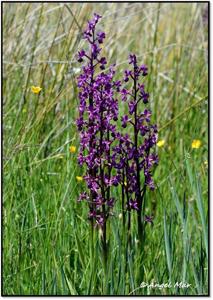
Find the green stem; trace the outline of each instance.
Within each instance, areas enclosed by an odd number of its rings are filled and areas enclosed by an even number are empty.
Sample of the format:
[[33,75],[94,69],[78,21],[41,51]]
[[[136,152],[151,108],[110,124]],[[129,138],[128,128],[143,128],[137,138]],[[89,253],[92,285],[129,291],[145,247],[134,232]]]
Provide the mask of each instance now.
[[167,127],[175,121],[184,114],[189,111],[192,107],[196,106],[202,102],[203,101],[208,99],[208,96],[205,96],[205,97],[197,101],[188,107],[183,111],[180,113],[175,117],[169,121],[158,130],[159,132]]

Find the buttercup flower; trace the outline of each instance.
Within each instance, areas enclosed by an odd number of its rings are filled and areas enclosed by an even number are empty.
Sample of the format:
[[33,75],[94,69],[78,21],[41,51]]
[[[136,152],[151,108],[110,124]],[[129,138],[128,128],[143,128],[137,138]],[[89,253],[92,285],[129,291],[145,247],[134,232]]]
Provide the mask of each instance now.
[[33,86],[32,85],[31,90],[34,94],[39,94],[42,89],[41,87],[37,86]]
[[191,145],[193,149],[197,149],[201,147],[201,141],[200,140],[196,140],[196,139],[192,141],[192,145]]
[[76,176],[76,180],[79,182],[82,182],[83,181],[83,177],[79,176]]
[[72,153],[75,153],[76,151],[76,146],[70,146],[69,150],[71,154]]
[[165,144],[165,140],[159,140],[157,143],[158,148],[159,147],[163,147]]

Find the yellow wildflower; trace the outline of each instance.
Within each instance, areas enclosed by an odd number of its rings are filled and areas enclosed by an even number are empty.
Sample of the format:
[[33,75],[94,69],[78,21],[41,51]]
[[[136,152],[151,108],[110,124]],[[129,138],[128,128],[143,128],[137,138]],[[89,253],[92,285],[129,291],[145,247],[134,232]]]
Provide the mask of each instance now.
[[82,182],[83,181],[83,177],[79,176],[76,176],[76,180],[79,182]]
[[192,145],[191,145],[193,149],[197,149],[201,147],[201,141],[199,140],[193,140],[192,143]]
[[125,180],[124,182],[124,186],[127,186],[127,182]]
[[74,146],[70,146],[69,151],[70,149],[70,153],[75,153],[76,151],[76,147]]
[[39,94],[42,89],[41,87],[37,86],[33,86],[32,85],[31,90],[34,94]]
[[159,147],[163,147],[165,143],[165,140],[159,140],[157,143],[158,148]]

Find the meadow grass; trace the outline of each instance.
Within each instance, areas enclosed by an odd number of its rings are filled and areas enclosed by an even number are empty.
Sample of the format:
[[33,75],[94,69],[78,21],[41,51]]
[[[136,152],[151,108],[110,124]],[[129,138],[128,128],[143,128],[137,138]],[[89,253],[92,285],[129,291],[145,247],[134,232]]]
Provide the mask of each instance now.
[[[3,201],[3,295],[10,295],[204,295],[208,294],[208,73],[208,29],[203,16],[207,3],[36,3],[3,3]],[[77,114],[78,94],[75,77],[79,74],[79,66],[74,56],[85,43],[81,38],[81,32],[94,11],[102,15],[101,26],[107,34],[104,51],[110,63],[116,63],[120,75],[128,64],[128,54],[134,51],[143,63],[147,64],[150,73],[145,82],[150,95],[153,121],[158,123],[160,140],[165,140],[165,145],[157,150],[161,160],[153,175],[158,188],[146,195],[146,214],[154,216],[154,225],[147,224],[145,240],[141,248],[137,242],[136,225],[136,215],[133,211],[132,249],[126,249],[125,235],[122,231],[121,204],[118,198],[107,232],[110,242],[107,275],[103,270],[99,232],[95,231],[92,249],[91,244],[91,229],[87,217],[87,206],[76,201],[80,192],[86,189],[85,183],[76,182],[76,175],[82,176],[84,171],[77,165],[77,156],[69,152],[70,145],[79,146],[79,139],[75,124]],[[142,282],[166,283],[171,281],[173,288],[161,289],[138,288]],[[31,85],[42,86],[42,91],[38,96],[31,92]],[[191,149],[193,139],[200,139],[203,145],[198,149]],[[173,285],[181,281],[191,284],[189,288],[178,288]],[[121,114],[127,109],[122,104]]]

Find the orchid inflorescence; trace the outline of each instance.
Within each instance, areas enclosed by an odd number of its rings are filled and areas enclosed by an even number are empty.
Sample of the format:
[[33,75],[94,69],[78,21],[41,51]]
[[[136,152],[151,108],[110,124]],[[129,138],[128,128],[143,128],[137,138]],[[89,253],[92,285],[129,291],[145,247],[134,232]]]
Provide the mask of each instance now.
[[[140,83],[140,79],[148,74],[148,68],[144,65],[139,65],[135,54],[130,54],[129,59],[130,69],[124,71],[124,78],[121,80],[115,80],[115,65],[110,66],[107,71],[105,69],[107,62],[106,58],[101,55],[102,49],[100,46],[103,42],[105,38],[105,33],[101,31],[97,31],[96,28],[101,16],[95,13],[93,19],[89,21],[83,37],[87,42],[89,46],[87,50],[80,50],[78,53],[78,61],[85,64],[82,67],[82,72],[78,78],[79,98],[80,102],[79,107],[79,116],[76,123],[80,134],[80,148],[78,159],[80,166],[86,165],[86,175],[84,176],[89,192],[85,192],[80,195],[79,201],[86,200],[89,205],[89,218],[95,226],[105,227],[107,219],[112,214],[112,210],[116,200],[113,196],[112,189],[122,187],[122,207],[123,211],[137,210],[140,220],[143,198],[147,187],[153,190],[155,187],[152,177],[152,167],[158,163],[158,158],[155,152],[155,146],[157,142],[157,126],[151,124],[151,111],[146,108],[142,110],[140,109],[149,102],[149,95],[145,90],[145,85]],[[128,113],[119,118],[119,99],[128,104]],[[123,131],[120,130],[120,122]]]

